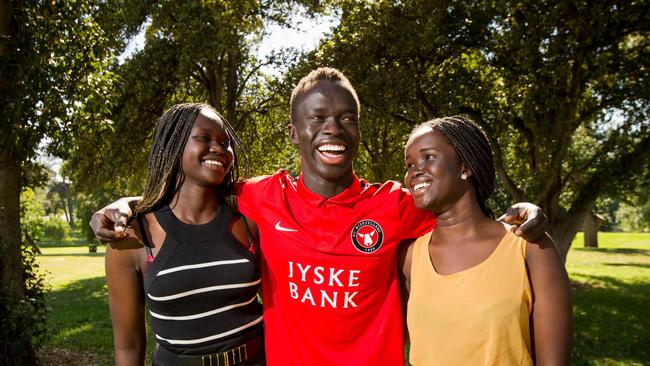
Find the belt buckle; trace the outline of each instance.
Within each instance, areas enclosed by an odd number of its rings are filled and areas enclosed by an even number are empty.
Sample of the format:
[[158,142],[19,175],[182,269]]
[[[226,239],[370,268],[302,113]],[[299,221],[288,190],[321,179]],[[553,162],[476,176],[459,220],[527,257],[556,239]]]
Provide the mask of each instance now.
[[[214,366],[220,366],[220,357],[219,359],[220,354],[210,354],[206,355],[202,355],[201,358],[201,365],[204,366],[213,366],[213,355],[216,361],[216,365]],[[228,365],[227,360],[225,366],[227,366]],[[206,364],[206,356],[208,361]]]
[[[216,366],[221,366],[220,358],[221,360],[222,358],[224,362],[223,366],[232,366],[242,362],[248,359],[247,350],[247,346],[248,345],[244,344],[229,350],[221,353],[205,355],[201,356],[201,366],[213,366],[213,356],[216,361]],[[230,357],[229,353],[232,353],[232,362]],[[242,348],[244,354],[242,359]],[[234,352],[237,351],[237,353]]]
[[[201,365],[204,366],[213,366],[212,359],[213,354],[210,354],[206,355],[202,355],[201,358]],[[219,360],[218,355],[217,353],[216,362],[216,366],[220,366],[219,364]],[[206,358],[207,356],[208,363],[206,363]]]
[[247,352],[247,345],[245,344],[243,345],[238,347],[238,349],[240,361],[242,361],[241,352],[242,347],[244,350],[244,360],[246,360],[248,359]]

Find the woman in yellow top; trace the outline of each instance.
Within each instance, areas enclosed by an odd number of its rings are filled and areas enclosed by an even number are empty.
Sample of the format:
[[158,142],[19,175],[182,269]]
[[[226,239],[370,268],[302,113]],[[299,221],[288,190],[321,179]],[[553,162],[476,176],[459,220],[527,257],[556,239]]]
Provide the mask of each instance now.
[[417,206],[435,212],[437,219],[436,229],[404,247],[400,254],[400,266],[408,298],[407,321],[411,344],[409,361],[413,365],[565,365],[569,363],[571,331],[571,309],[568,277],[552,239],[546,236],[531,244],[513,234],[508,226],[496,220],[484,203],[493,191],[495,175],[492,153],[486,136],[478,126],[466,118],[457,116],[432,120],[415,128],[408,139],[405,150],[405,185],[411,192]]

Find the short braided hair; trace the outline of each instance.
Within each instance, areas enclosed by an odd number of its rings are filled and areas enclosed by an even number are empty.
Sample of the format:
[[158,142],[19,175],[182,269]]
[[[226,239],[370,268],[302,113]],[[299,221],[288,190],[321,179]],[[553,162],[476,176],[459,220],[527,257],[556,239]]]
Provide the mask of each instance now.
[[472,173],[470,180],[473,184],[477,200],[481,209],[486,216],[494,218],[492,210],[487,207],[485,203],[494,191],[495,181],[495,173],[493,155],[488,139],[484,132],[477,124],[466,117],[457,115],[448,117],[437,118],[426,122],[416,127],[410,135],[423,128],[428,128],[434,131],[440,132],[451,144],[462,162]]
[[307,76],[303,77],[292,91],[290,101],[290,105],[291,121],[294,121],[294,110],[300,99],[306,94],[320,81],[339,82],[350,91],[354,98],[357,106],[357,113],[360,114],[360,102],[358,97],[356,91],[346,76],[340,71],[334,68],[328,67],[320,67],[310,72]]
[[225,177],[223,182],[216,187],[217,195],[221,203],[236,208],[235,183],[240,178],[240,167],[238,155],[242,157],[245,172],[247,172],[248,163],[245,151],[233,128],[224,117],[207,104],[199,103],[185,103],[172,106],[160,117],[156,125],[148,162],[148,173],[144,191],[142,197],[135,210],[135,216],[150,212],[170,203],[184,181],[181,164],[183,152],[196,119],[202,109],[208,109],[216,113],[222,122],[224,130],[229,137],[234,156],[233,165]]

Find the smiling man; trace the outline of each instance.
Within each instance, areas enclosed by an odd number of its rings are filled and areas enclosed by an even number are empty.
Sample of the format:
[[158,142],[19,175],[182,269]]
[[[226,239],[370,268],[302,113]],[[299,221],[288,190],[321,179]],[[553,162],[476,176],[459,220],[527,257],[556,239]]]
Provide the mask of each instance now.
[[359,102],[355,91],[348,80],[337,69],[319,68],[302,79],[291,94],[290,141],[299,148],[302,173],[295,179],[283,170],[271,176],[255,178],[241,187],[238,196],[239,210],[258,224],[262,255],[262,295],[264,307],[267,361],[271,365],[403,365],[402,321],[398,277],[396,271],[396,249],[402,240],[418,236],[432,227],[435,218],[429,213],[416,209],[410,196],[395,182],[373,185],[355,176],[352,164],[359,146]]

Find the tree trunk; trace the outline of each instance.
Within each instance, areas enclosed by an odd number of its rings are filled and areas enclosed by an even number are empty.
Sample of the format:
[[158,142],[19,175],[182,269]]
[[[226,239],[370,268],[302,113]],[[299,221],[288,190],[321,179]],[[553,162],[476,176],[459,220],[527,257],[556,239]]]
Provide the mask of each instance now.
[[566,259],[573,240],[584,222],[586,216],[589,215],[593,207],[593,203],[587,207],[572,215],[566,215],[560,219],[555,219],[551,216],[549,216],[550,220],[550,233],[557,245],[559,253],[563,261],[566,262]]
[[10,161],[7,153],[2,152],[0,155],[0,256],[2,256],[2,284],[7,293],[13,296],[20,297],[23,293],[22,264],[20,250],[21,235],[20,226],[20,175],[21,169],[12,161]]
[[[0,257],[2,286],[9,296],[22,296],[23,284],[22,277],[20,247],[21,232],[20,227],[20,201],[21,167],[14,161],[12,136],[3,136],[0,142],[1,149],[0,154]],[[10,71],[4,67],[8,64],[14,62],[14,46],[12,42],[16,29],[13,17],[13,9],[11,1],[0,0],[0,60],[3,65],[2,71]],[[5,93],[5,86],[11,85],[10,75],[0,75],[2,81],[0,90]],[[2,101],[7,102],[3,97]],[[3,122],[7,122],[3,117]]]
[[70,217],[68,211],[68,209],[66,201],[64,197],[60,197],[60,203],[62,208],[63,208],[66,224],[67,222],[69,226],[70,221]]
[[65,193],[65,200],[67,205],[68,219],[71,230],[75,228],[74,217],[74,211],[72,197],[71,192],[71,188],[70,184],[65,182],[63,182]]
[[[24,283],[21,247],[20,210],[21,175],[21,168],[7,151],[0,151],[0,262],[1,282],[0,296],[5,304],[1,306],[10,312],[19,306],[15,305],[24,297]],[[0,329],[0,336],[2,340],[0,347],[0,353],[2,357],[0,364],[17,365],[33,365],[35,361],[35,352],[29,339],[22,338],[13,338],[11,330]],[[4,324],[5,319],[0,319]]]
[[584,236],[584,248],[598,248],[598,231],[603,221],[599,216],[595,214],[590,212],[585,218],[583,226]]
[[21,247],[20,204],[21,182],[21,165],[16,158],[14,148],[18,148],[11,123],[15,123],[16,116],[14,103],[18,89],[16,77],[21,63],[21,56],[15,41],[16,35],[19,31],[15,19],[14,9],[20,9],[23,5],[21,1],[0,0],[0,105],[4,111],[0,121],[0,282],[0,365],[35,365],[37,360],[30,337],[15,337],[22,329],[11,329],[32,314],[17,313],[13,310],[23,307],[19,303],[25,296]]
[[5,61],[12,48],[11,39],[13,32],[13,11],[11,1],[7,0],[0,0],[0,59],[3,63],[0,63],[0,94],[6,97],[12,90],[11,76],[8,72],[12,67]]
[[561,229],[551,227],[551,235],[556,242],[558,251],[562,260],[566,263],[567,256],[573,239],[577,233],[579,227],[581,223],[581,220],[573,219],[571,223],[566,223],[571,227],[576,229],[566,228]]

